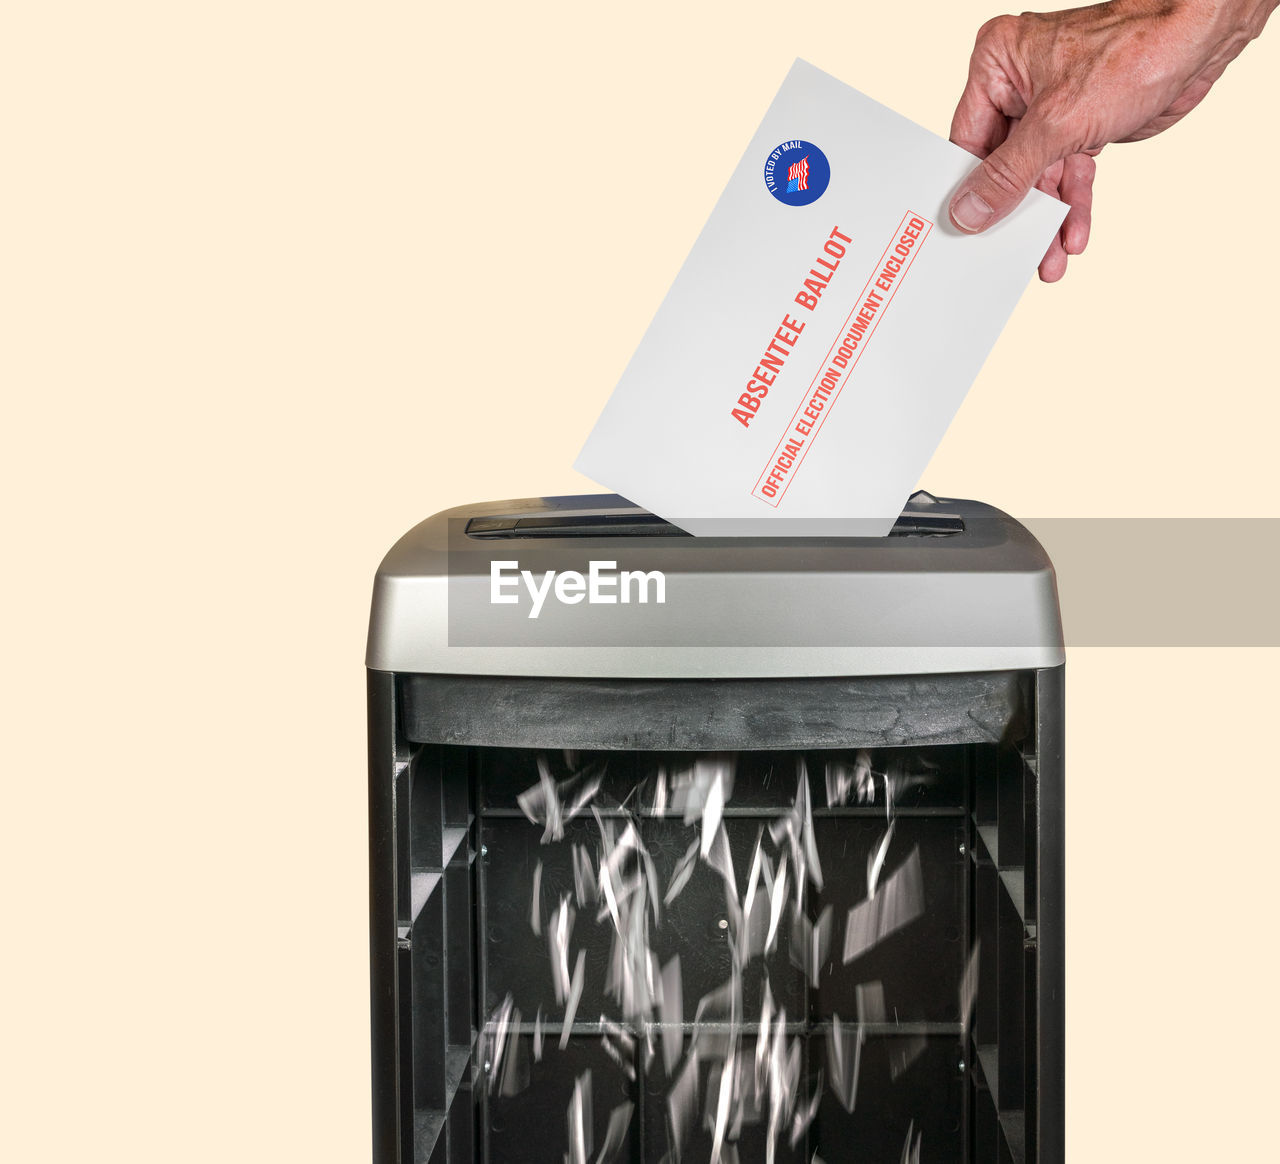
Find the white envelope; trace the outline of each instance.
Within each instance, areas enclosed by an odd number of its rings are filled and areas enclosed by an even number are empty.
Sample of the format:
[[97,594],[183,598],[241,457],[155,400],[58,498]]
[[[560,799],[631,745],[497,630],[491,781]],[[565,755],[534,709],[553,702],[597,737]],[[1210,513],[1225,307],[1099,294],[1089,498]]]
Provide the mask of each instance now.
[[966,236],[952,226],[946,210],[953,190],[975,163],[974,157],[803,61],[796,61],[575,462],[579,472],[697,535],[884,535],[896,519],[1066,213],[1066,205],[1035,191],[1015,213],[984,235]]

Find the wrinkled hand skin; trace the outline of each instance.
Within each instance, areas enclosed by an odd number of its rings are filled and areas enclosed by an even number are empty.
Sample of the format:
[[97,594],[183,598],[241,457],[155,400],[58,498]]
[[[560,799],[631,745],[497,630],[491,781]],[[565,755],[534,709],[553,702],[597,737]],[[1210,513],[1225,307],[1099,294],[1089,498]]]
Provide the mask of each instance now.
[[1168,129],[1199,104],[1228,65],[1261,30],[1280,0],[1117,0],[1053,13],[996,17],[979,30],[966,86],[951,124],[951,140],[984,160],[959,186],[949,206],[953,224],[970,234],[984,230],[1006,217],[1034,186],[1068,203],[1071,210],[1038,268],[1044,282],[1055,282],[1065,273],[1068,257],[1084,251],[1090,232],[1096,155],[1109,143],[1138,141]]

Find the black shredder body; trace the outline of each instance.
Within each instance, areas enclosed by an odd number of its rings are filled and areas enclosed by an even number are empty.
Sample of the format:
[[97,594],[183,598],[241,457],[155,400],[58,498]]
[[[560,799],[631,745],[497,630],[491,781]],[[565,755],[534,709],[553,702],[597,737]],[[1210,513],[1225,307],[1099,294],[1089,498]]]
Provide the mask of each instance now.
[[914,495],[888,538],[692,538],[613,495],[525,499],[461,507],[426,520],[392,548],[377,574],[368,651],[373,1132],[374,1164],[578,1162],[1056,1162],[1064,1159],[1063,647],[1053,568],[1037,541],[1006,514],[975,502]]

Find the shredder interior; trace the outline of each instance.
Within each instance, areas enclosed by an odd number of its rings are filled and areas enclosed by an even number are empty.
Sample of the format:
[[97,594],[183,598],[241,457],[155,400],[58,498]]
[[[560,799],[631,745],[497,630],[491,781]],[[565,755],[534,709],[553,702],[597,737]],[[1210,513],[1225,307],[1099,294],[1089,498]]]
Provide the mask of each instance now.
[[[402,1011],[401,1074],[411,1077],[413,1159],[422,1161],[703,1160],[775,1161],[979,1161],[1028,1158],[1027,1129],[1034,1126],[1036,813],[1028,743],[998,742],[722,752],[414,745],[402,770],[399,796],[408,801],[408,860],[399,863],[400,974],[412,994]],[[740,907],[753,886],[751,913]]]

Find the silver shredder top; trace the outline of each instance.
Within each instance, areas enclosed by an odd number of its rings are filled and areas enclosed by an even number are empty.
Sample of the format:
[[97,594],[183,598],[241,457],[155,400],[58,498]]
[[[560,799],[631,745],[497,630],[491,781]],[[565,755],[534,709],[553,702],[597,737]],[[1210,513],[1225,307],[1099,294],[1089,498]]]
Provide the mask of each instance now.
[[370,669],[400,673],[659,679],[902,675],[1057,667],[1065,658],[1053,566],[1041,546],[1021,524],[989,505],[916,493],[889,537],[693,538],[615,495],[530,498],[469,505],[439,513],[410,530],[388,553],[376,575],[366,663]]

